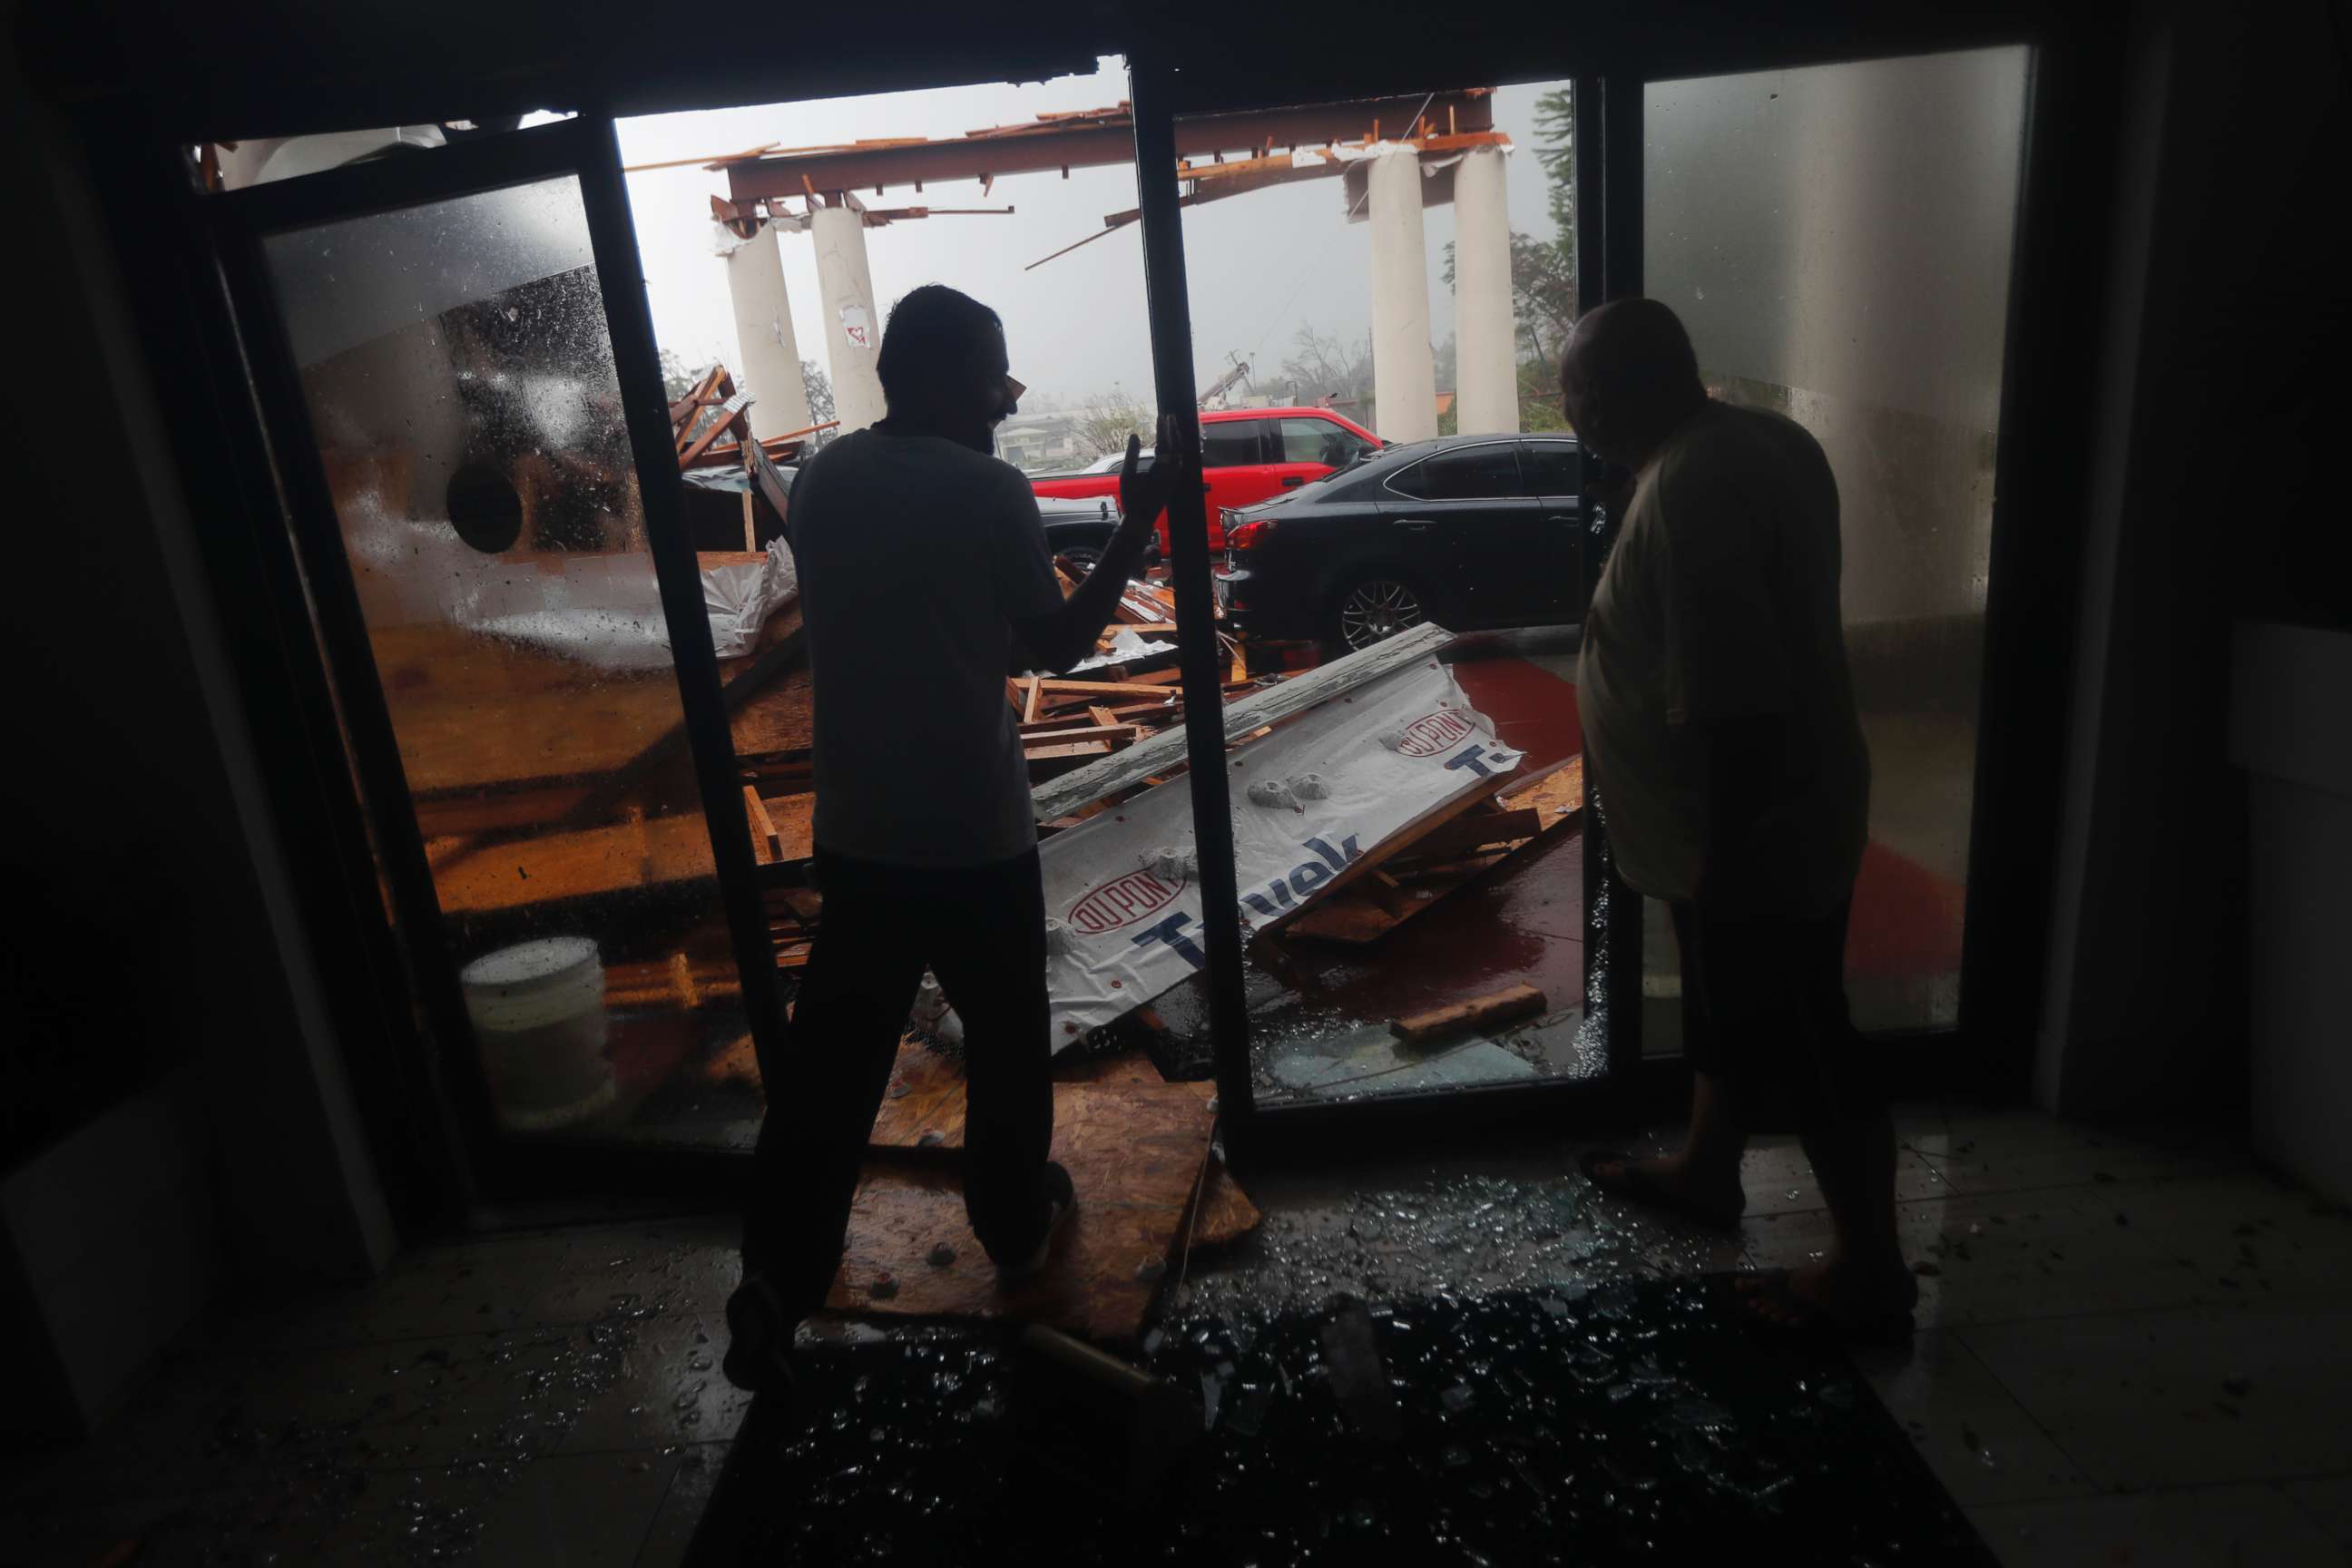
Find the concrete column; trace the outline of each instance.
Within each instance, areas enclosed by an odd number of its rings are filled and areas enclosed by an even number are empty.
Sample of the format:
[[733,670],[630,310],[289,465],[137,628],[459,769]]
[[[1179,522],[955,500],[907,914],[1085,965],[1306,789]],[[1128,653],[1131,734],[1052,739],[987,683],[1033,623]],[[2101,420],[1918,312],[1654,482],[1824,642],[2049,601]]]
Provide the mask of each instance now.
[[1499,148],[1476,148],[1466,153],[1454,170],[1455,245],[1455,320],[1458,430],[1463,434],[1517,432],[1520,427],[1504,153]]
[[863,214],[845,205],[818,207],[811,216],[811,230],[815,246],[830,370],[841,434],[869,426],[882,419],[887,408],[876,367],[883,323],[876,306],[866,257]]
[[1386,440],[1392,442],[1429,438],[1437,435],[1433,356],[1431,343],[1423,197],[1417,153],[1410,149],[1384,153],[1371,162],[1368,176],[1368,218],[1371,232],[1372,339],[1377,431]]
[[754,436],[762,440],[805,429],[812,423],[774,225],[764,222],[754,237],[726,254],[725,261],[739,345],[738,361],[733,366],[738,388],[748,388],[755,399],[748,414]]

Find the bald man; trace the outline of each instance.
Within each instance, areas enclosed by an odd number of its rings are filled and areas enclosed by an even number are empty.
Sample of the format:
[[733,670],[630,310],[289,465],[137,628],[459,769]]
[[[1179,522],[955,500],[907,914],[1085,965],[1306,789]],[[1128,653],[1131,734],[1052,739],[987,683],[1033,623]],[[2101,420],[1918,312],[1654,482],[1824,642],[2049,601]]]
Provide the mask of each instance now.
[[1907,1332],[1917,1288],[1902,1257],[1895,1222],[1893,1130],[1885,1101],[1848,1013],[1843,963],[1849,902],[1865,837],[1870,771],[1842,640],[1838,490],[1819,443],[1787,417],[1710,400],[1682,323],[1664,304],[1633,298],[1588,311],[1574,327],[1560,364],[1563,411],[1589,450],[1635,475],[1616,542],[1588,613],[1578,675],[1587,763],[1599,791],[1620,872],[1635,889],[1669,903],[1681,955],[1685,1051],[1696,1072],[1690,1131],[1680,1152],[1654,1159],[1590,1153],[1585,1171],[1604,1191],[1714,1225],[1734,1226],[1746,1207],[1739,1164],[1749,1131],[1799,1131],[1831,1210],[1834,1243],[1822,1264],[1749,1283],[1751,1310],[1769,1321],[1871,1338]]

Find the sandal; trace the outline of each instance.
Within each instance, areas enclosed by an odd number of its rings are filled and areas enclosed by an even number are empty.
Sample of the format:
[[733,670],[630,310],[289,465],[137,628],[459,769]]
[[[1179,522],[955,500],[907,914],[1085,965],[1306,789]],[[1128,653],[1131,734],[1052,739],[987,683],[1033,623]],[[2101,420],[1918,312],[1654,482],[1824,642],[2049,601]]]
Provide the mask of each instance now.
[[[1737,1230],[1742,1218],[1738,1212],[1727,1213],[1700,1205],[1656,1181],[1635,1163],[1635,1157],[1626,1152],[1595,1149],[1586,1151],[1580,1158],[1580,1169],[1596,1189],[1611,1196],[1649,1207],[1713,1229]],[[1614,1174],[1603,1175],[1598,1167],[1613,1162],[1620,1167]]]

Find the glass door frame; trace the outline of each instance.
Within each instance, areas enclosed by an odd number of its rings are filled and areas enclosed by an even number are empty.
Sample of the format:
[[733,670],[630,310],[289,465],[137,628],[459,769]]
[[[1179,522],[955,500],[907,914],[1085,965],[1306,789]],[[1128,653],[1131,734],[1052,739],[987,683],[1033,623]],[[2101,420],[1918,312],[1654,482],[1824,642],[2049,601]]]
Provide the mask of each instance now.
[[[1592,299],[1640,286],[1641,91],[1647,79],[2010,42],[2032,48],[1987,608],[1982,708],[2005,714],[1978,748],[1958,1045],[1976,1059],[1975,1086],[2012,1096],[2028,1082],[2042,983],[2049,856],[2060,828],[2057,768],[2068,713],[2064,683],[2049,678],[2071,655],[2103,308],[2101,262],[2111,221],[2101,200],[2114,167],[2123,41],[2077,19],[2021,17],[1943,28],[1855,23],[1737,45],[1598,35],[1491,51],[1457,40],[1435,73],[1455,80],[1573,77],[1578,85],[1579,296]],[[382,699],[353,708],[340,671],[364,656],[348,581],[316,573],[317,474],[305,499],[278,457],[306,416],[229,306],[263,297],[247,226],[259,214],[330,216],[557,171],[577,174],[597,232],[597,257],[635,256],[613,123],[599,97],[621,84],[589,82],[577,120],[225,195],[195,195],[180,166],[184,139],[211,132],[165,108],[156,117],[82,122],[95,156],[148,199],[110,207],[111,233],[168,390],[214,403],[176,423],[171,437],[195,504],[200,543],[224,603],[268,616],[236,649],[254,711],[298,722],[256,735],[274,801],[308,844],[332,847],[337,868],[304,863],[300,898],[322,932],[321,973],[373,978],[379,1020],[337,990],[338,1027],[358,1052],[410,1056],[411,1011],[359,819],[401,814],[405,792],[384,792]],[[1588,952],[1609,954],[1608,1078],[1329,1105],[1255,1106],[1234,900],[1212,899],[1206,915],[1213,1028],[1227,1136],[1276,1154],[1389,1130],[1415,1140],[1517,1123],[1557,1134],[1563,1111],[1608,1120],[1679,1088],[1678,1064],[1640,1058],[1638,917],[1588,932]],[[1174,114],[1415,85],[1417,68],[1334,55],[1308,80],[1224,68],[1139,37],[1129,45],[1156,385],[1162,408],[1197,407],[1172,152]],[[661,415],[649,316],[640,289],[615,288],[605,298],[650,534],[664,555],[690,557],[677,525],[677,480],[645,458],[646,427]],[[419,1159],[423,1184],[512,1192],[635,1184],[684,1191],[722,1156],[613,1152],[588,1180],[501,1163],[470,1173],[480,1141],[458,1139],[453,1160]],[[734,792],[717,790],[711,822],[732,923],[751,858]],[[728,751],[714,679],[685,690],[696,763]],[[352,1069],[440,1115],[445,1086],[410,1078],[405,1060],[393,1076],[372,1061]],[[1205,552],[1178,542],[1176,592],[1199,618],[1207,593]],[[367,755],[364,804],[347,764],[333,701]],[[386,869],[413,900],[418,881],[412,844]],[[1202,723],[1187,739],[1202,761],[1222,754],[1222,733]],[[379,1155],[420,1121],[370,1122]],[[1586,856],[1590,886],[1610,886],[1603,855]],[[697,662],[707,634],[680,640],[681,662]],[[726,101],[753,101],[761,83],[743,81]],[[806,89],[779,72],[778,96]],[[320,638],[338,668],[319,668]]]
[[[2100,108],[2114,79],[2084,36],[2000,27],[1951,37],[1889,37],[1881,47],[1809,51],[1793,59],[1773,46],[1689,62],[1603,60],[1599,74],[1560,69],[1575,85],[1579,305],[1642,292],[1644,100],[1652,81],[2000,45],[2028,49],[2028,88],[2004,347],[1979,711],[2019,715],[1984,737],[1975,758],[1957,1024],[1871,1032],[1890,1049],[1889,1088],[1899,1096],[2019,1093],[2027,1082],[2047,911],[2040,896],[2057,812],[2049,770],[2021,776],[2019,757],[2053,747],[2064,718],[2063,695],[2042,690],[2053,624],[2063,635],[2080,559],[2065,536],[2028,538],[2020,486],[2045,485],[2058,513],[2088,465],[2050,432],[2084,428],[2056,389],[2084,381],[2091,348],[2076,332],[2037,331],[2096,289],[2081,269],[2082,231],[2102,229],[2102,217],[2063,209],[2065,188],[2100,172],[2106,148],[2068,146],[2047,128]],[[1205,651],[1184,658],[1183,681],[1203,885],[1210,1016],[1226,1136],[1259,1157],[1341,1146],[1389,1131],[1414,1139],[1480,1136],[1518,1125],[1551,1131],[1622,1122],[1633,1114],[1681,1110],[1685,1076],[1679,1058],[1644,1058],[1642,1040],[1643,901],[1617,874],[1588,773],[1584,824],[1585,1005],[1605,1030],[1606,1071],[1598,1078],[1397,1093],[1347,1102],[1255,1102],[1231,860],[1213,659]],[[1159,403],[1185,421],[1196,394],[1173,146],[1175,117],[1241,108],[1254,89],[1212,85],[1171,59],[1129,56],[1138,147],[1137,169]],[[1207,624],[1205,527],[1182,496],[1170,516],[1180,625]],[[1399,89],[1393,68],[1351,80],[1336,69],[1293,89],[1284,101]],[[1596,584],[1614,534],[1614,520],[1596,514],[1586,537],[1586,584]],[[1495,80],[1538,79],[1523,55]],[[1593,494],[1602,466],[1587,458],[1586,489]],[[2020,952],[2017,931],[2034,933],[2030,951]]]
[[[1259,1105],[1253,1082],[1223,723],[1222,683],[1212,625],[1205,502],[1198,486],[1181,486],[1169,511],[1192,800],[1200,863],[1209,1016],[1223,1134],[1244,1158],[1290,1157],[1391,1130],[1419,1139],[1494,1135],[1515,1127],[1557,1131],[1569,1123],[1596,1127],[1622,1120],[1649,1094],[1668,1090],[1672,1064],[1644,1064],[1640,1047],[1641,911],[1639,898],[1616,877],[1586,774],[1584,878],[1586,1018],[1604,1030],[1605,1071],[1594,1077],[1388,1093],[1349,1101],[1283,1100]],[[1146,54],[1129,58],[1137,148],[1136,167],[1157,400],[1190,451],[1199,449],[1198,405],[1174,132],[1178,116],[1232,109],[1230,95],[1192,96],[1186,87],[1198,79]],[[1641,84],[1633,79],[1576,77],[1579,300],[1639,290],[1642,205]],[[1586,537],[1585,583],[1594,583],[1614,529],[1604,517]],[[1587,494],[1599,466],[1587,458]],[[1347,90],[1320,81],[1317,96]]]
[[568,176],[577,180],[594,260],[648,547],[657,580],[690,755],[755,1051],[761,1061],[781,1059],[785,1029],[717,663],[695,554],[684,524],[683,498],[613,119],[584,113],[568,120],[211,195],[201,202],[253,392],[358,785],[407,953],[407,984],[432,1041],[427,1073],[476,1188],[505,1195],[670,1185],[680,1177],[741,1157],[721,1152],[517,1142],[499,1130],[446,938],[441,910],[342,532],[262,246],[274,234]]

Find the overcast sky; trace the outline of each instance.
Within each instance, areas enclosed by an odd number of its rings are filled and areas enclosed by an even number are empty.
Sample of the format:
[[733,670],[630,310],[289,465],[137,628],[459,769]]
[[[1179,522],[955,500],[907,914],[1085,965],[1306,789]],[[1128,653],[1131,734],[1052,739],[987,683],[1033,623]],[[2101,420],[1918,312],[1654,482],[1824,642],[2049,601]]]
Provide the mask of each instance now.
[[[984,198],[977,183],[928,183],[922,195],[893,189],[882,204],[1015,207],[1013,216],[942,216],[867,231],[869,264],[880,310],[921,283],[948,282],[993,305],[1004,319],[1014,370],[1037,394],[1074,405],[1117,385],[1148,404],[1152,381],[1139,235],[1133,226],[1030,271],[1024,266],[1101,229],[1105,215],[1137,205],[1131,166],[1007,176]],[[1341,180],[1300,182],[1185,210],[1196,374],[1206,386],[1237,353],[1255,367],[1259,391],[1280,392],[1276,372],[1300,324],[1357,339],[1369,330],[1369,226],[1346,221]],[[878,137],[942,136],[1031,120],[1041,110],[1106,107],[1129,96],[1123,64],[1106,59],[1095,74],[1024,86],[982,86],[660,116],[621,121],[623,156],[631,164],[730,153],[767,143],[806,146]],[[691,166],[630,174],[629,186],[658,340],[692,365],[739,362],[723,265],[715,255],[708,196],[725,194],[725,176]],[[1549,237],[1544,179],[1533,154],[1535,84],[1499,91],[1496,121],[1514,141],[1507,184],[1513,228]],[[813,247],[807,236],[785,233],[780,242],[803,356],[824,360]],[[1452,331],[1452,300],[1442,281],[1443,247],[1454,236],[1453,209],[1425,210],[1433,339],[1441,344]]]

